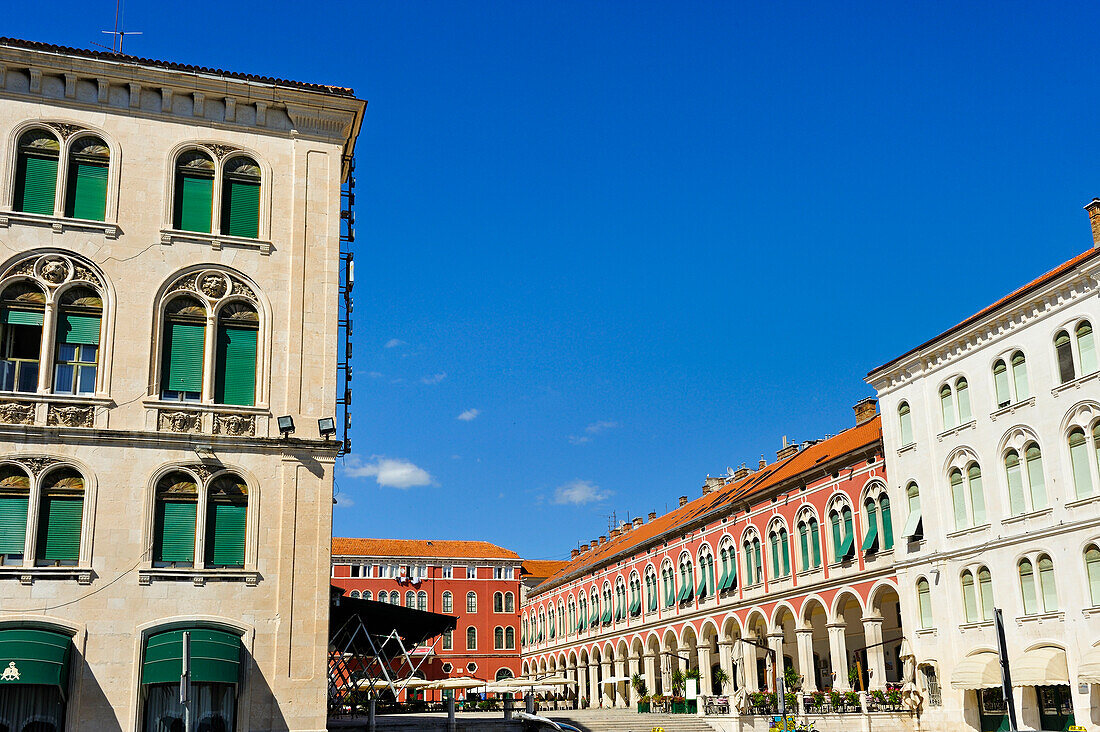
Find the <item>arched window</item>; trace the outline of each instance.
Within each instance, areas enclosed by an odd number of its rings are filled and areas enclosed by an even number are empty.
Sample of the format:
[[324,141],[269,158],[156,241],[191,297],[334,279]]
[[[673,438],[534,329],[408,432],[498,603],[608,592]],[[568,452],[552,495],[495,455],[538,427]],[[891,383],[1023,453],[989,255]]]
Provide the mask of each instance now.
[[966,487],[963,486],[963,472],[957,468],[953,469],[949,475],[956,530],[961,530],[973,526],[985,525],[986,521],[984,494],[980,467],[975,463],[971,463],[966,469]]
[[504,613],[503,600],[503,593],[499,592],[495,592],[493,598],[494,609],[494,613]]
[[427,595],[426,591],[419,591],[417,594],[417,609],[423,611],[427,611]]
[[380,592],[379,594],[378,601],[385,604],[388,604],[388,596],[386,592]]
[[233,301],[220,308],[218,316],[215,369],[215,403],[252,407],[255,403],[257,345],[259,318],[255,308],[248,303]]
[[973,575],[970,570],[965,570],[962,575],[961,581],[964,609],[966,622],[977,622],[981,619],[976,589]]
[[442,650],[453,650],[453,629],[448,629],[443,633],[442,638]]
[[647,612],[657,611],[659,594],[658,583],[656,572],[652,566],[647,566],[645,572],[646,594],[646,604]]
[[1029,559],[1025,558],[1018,563],[1018,568],[1020,583],[1023,606],[1024,615],[1033,615],[1038,613],[1038,604],[1033,564]]
[[390,604],[395,605],[400,605],[400,596],[399,592],[395,591],[391,591],[389,597],[390,595]]
[[96,392],[97,370],[102,314],[102,299],[96,291],[90,288],[79,286],[67,289],[60,297],[56,328],[56,340],[53,389],[55,393],[64,394],[91,395]]
[[477,632],[475,626],[468,626],[466,633],[466,644],[467,650],[476,650],[477,646]]
[[556,633],[556,623],[555,612],[553,608],[550,608],[548,615],[548,636],[551,640],[555,637]]
[[898,410],[899,430],[900,442],[903,447],[913,443],[913,437],[911,411],[908,402],[904,401],[899,404]]
[[693,564],[690,555],[685,554],[681,556],[679,566],[680,571],[681,589],[677,597],[677,603],[686,603],[691,601],[695,596]]
[[1024,482],[1018,452],[1011,448],[1005,455],[1004,462],[1009,493],[1010,511],[1012,515],[1019,515],[1027,512],[1024,495]]
[[873,497],[868,496],[864,503],[866,526],[863,543],[861,549],[866,554],[874,553],[878,548],[878,514],[876,502]]
[[1039,572],[1039,582],[1042,600],[1043,611],[1047,613],[1057,612],[1059,608],[1053,563],[1048,555],[1039,555],[1037,563]]
[[993,370],[995,393],[998,408],[1005,407],[1012,403],[1009,384],[1008,371],[1005,361],[999,358],[994,364]]
[[923,630],[934,626],[931,607],[930,592],[930,586],[928,581],[922,576],[917,583],[918,613],[920,626]]
[[201,150],[188,150],[178,156],[176,162],[174,190],[173,227],[178,230],[205,233],[212,232],[213,188],[215,166],[212,158]]
[[405,606],[409,608],[415,609],[416,607],[415,593],[411,591],[406,591],[405,596]]
[[31,281],[18,281],[5,288],[0,298],[0,314],[2,314],[3,348],[2,372],[0,376],[0,387],[4,391],[33,393],[38,390],[39,370],[43,337],[43,328],[46,293],[41,287]]
[[1084,555],[1085,566],[1088,583],[1090,601],[1092,607],[1100,607],[1100,549],[1095,545],[1091,545],[1086,548]]
[[940,390],[940,394],[941,412],[944,430],[949,429],[955,426],[955,411],[953,395],[950,385],[944,384]]
[[37,128],[25,132],[18,141],[13,207],[15,211],[50,216],[55,215],[60,148],[60,143],[54,135],[41,128]]
[[224,474],[213,481],[208,492],[206,522],[205,559],[207,567],[244,568],[248,495],[247,485],[236,475]]
[[853,518],[851,509],[845,504],[841,504],[839,508],[833,508],[829,515],[833,541],[834,557],[837,562],[852,558],[855,550],[854,543]]
[[42,484],[36,541],[36,566],[75,566],[79,561],[84,498],[84,482],[79,473],[71,468],[61,468],[48,474]]
[[920,503],[919,486],[914,482],[910,482],[906,489],[906,494],[908,506],[908,515],[903,532],[903,537],[907,539],[920,539],[923,535],[923,522]]
[[477,596],[475,592],[472,591],[467,593],[466,610],[467,613],[477,613]]
[[360,597],[360,592],[357,590],[352,590],[349,596],[354,599],[359,599]]
[[567,605],[568,613],[568,631],[566,632],[573,633],[578,629],[577,625],[575,605],[573,598],[571,596]]
[[1011,357],[1011,362],[1016,401],[1022,401],[1029,398],[1029,387],[1026,366],[1026,360],[1023,352],[1017,351]]
[[960,378],[956,381],[955,388],[959,414],[959,424],[964,424],[970,421],[971,417],[971,411],[967,379]]
[[514,605],[514,595],[511,591],[504,594],[504,612],[509,613],[515,612]]
[[1067,332],[1063,330],[1058,332],[1055,336],[1054,342],[1059,371],[1060,383],[1066,383],[1075,379],[1075,368],[1070,337]]
[[156,488],[154,520],[153,567],[193,567],[196,539],[196,524],[198,493],[198,486],[190,475],[180,472],[172,472],[160,479]]
[[372,598],[372,593],[370,590],[366,590],[362,592],[362,598],[367,600],[371,600]]
[[206,322],[207,310],[198,299],[182,295],[169,301],[166,307],[162,344],[161,383],[161,397],[166,400],[198,401],[202,398]]
[[1093,332],[1091,325],[1088,321],[1083,321],[1077,327],[1075,331],[1077,342],[1082,376],[1090,374],[1098,370],[1098,365]]
[[453,597],[451,591],[445,591],[442,595],[441,607],[442,613],[447,614],[453,613]]
[[894,543],[892,517],[890,501],[888,496],[884,491],[879,497],[880,518],[882,525],[882,543],[884,552],[892,549]]
[[992,620],[994,605],[990,571],[985,567],[980,567],[978,573],[978,585],[982,616],[984,620]]
[[665,592],[665,604],[666,608],[670,608],[674,606],[676,599],[675,577],[673,568],[670,562],[666,562],[662,570]]
[[790,572],[789,548],[788,533],[783,526],[776,524],[769,533],[769,541],[771,554],[772,576],[776,579],[789,576]]
[[984,494],[980,467],[976,463],[970,465],[967,471],[967,475],[969,495],[974,522],[974,525],[982,525],[986,523],[986,516]]
[[1093,482],[1087,445],[1084,431],[1080,427],[1075,427],[1069,432],[1068,441],[1075,494],[1078,499],[1091,495],[1093,491]]
[[110,155],[109,148],[103,140],[95,136],[86,135],[78,138],[71,144],[68,160],[68,178],[65,199],[65,216],[70,218],[100,221],[105,221]]
[[494,630],[494,649],[499,650],[504,650],[504,631],[502,627],[498,626]]
[[505,629],[505,647],[507,650],[511,650],[515,649],[515,631],[513,627],[510,626]]
[[260,197],[261,176],[259,167],[255,161],[245,156],[235,156],[226,162],[223,173],[223,185],[221,193],[221,234],[257,239],[259,235]]
[[714,562],[713,555],[709,546],[704,544],[699,550],[698,559],[700,571],[697,593],[699,601],[716,594],[714,571]]

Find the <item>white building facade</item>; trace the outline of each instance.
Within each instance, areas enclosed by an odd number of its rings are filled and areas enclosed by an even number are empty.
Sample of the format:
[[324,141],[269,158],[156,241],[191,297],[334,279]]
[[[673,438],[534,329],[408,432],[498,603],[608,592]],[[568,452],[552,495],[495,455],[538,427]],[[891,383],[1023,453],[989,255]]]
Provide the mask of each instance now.
[[870,373],[866,380],[878,391],[891,490],[898,498],[898,521],[905,523],[893,556],[902,600],[903,623],[918,663],[918,678],[927,695],[942,697],[942,706],[927,706],[921,724],[935,729],[984,730],[1007,729],[993,621],[994,607],[1002,612],[1012,673],[1018,724],[1027,729],[1100,728],[1100,371],[1094,330],[1100,323],[1100,250],[1093,247],[955,327]]

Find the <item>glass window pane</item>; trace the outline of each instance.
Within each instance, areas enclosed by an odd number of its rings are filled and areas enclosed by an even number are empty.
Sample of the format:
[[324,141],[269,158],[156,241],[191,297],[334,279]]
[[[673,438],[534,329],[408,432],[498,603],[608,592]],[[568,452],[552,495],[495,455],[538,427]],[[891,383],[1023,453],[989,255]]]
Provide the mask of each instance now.
[[1039,569],[1039,581],[1042,592],[1044,612],[1056,612],[1058,609],[1058,603],[1056,586],[1052,561],[1047,557],[1044,556],[1039,559],[1038,565]]
[[971,413],[968,386],[965,379],[959,379],[956,385],[956,393],[959,410],[959,418],[961,425],[971,420]]
[[75,372],[75,368],[72,364],[64,363],[58,363],[55,369],[54,391],[57,393],[69,394],[73,394],[73,383]]
[[963,489],[963,484],[961,471],[956,470],[951,473],[950,481],[956,531],[967,527],[967,516],[965,495]]
[[984,620],[991,620],[993,616],[993,611],[994,607],[991,584],[991,577],[988,569],[982,568],[978,574],[978,579],[979,591],[982,607],[982,616]]
[[1098,367],[1093,331],[1089,322],[1084,322],[1076,328],[1076,332],[1078,343],[1078,348],[1080,355],[1082,375],[1090,374],[1096,371]]
[[950,387],[946,385],[941,388],[940,394],[941,404],[941,412],[944,430],[949,429],[955,426],[955,412],[952,393]]
[[1012,359],[1012,369],[1017,401],[1025,400],[1029,398],[1029,389],[1025,359],[1022,353],[1015,353]]
[[968,471],[968,477],[969,489],[974,523],[977,527],[986,523],[986,514],[983,488],[980,468],[974,464]]
[[1069,336],[1065,331],[1061,331],[1056,335],[1055,342],[1056,354],[1058,362],[1060,379],[1061,383],[1072,381],[1075,377],[1073,358]]
[[1089,585],[1089,593],[1092,607],[1096,607],[1100,606],[1100,550],[1093,546],[1086,551],[1085,557],[1086,569]]
[[59,343],[57,347],[57,361],[73,361],[77,360],[78,346],[73,344]]
[[1019,565],[1019,572],[1022,598],[1023,602],[1024,614],[1031,615],[1038,613],[1038,608],[1034,574],[1031,562],[1027,560],[1022,560]]
[[1031,501],[1031,510],[1036,511],[1045,508],[1047,504],[1045,488],[1045,481],[1042,464],[1041,451],[1037,445],[1032,444],[1027,447],[1025,454]]
[[918,601],[919,619],[921,628],[928,628],[932,627],[932,618],[930,602],[930,587],[927,580],[921,579],[917,585]]
[[1011,397],[1009,391],[1009,386],[1007,370],[1006,366],[1003,360],[998,360],[994,366],[993,374],[994,374],[996,398],[998,407],[1006,406],[1011,403]]
[[1083,431],[1075,428],[1069,435],[1069,447],[1076,498],[1084,498],[1092,493],[1092,479],[1090,469],[1085,436]]
[[962,578],[962,588],[966,622],[976,622],[979,618],[977,600],[973,577],[969,572],[965,572]]
[[83,394],[91,394],[95,392],[96,372],[96,366],[82,366],[79,368],[78,385],[78,393]]
[[1005,465],[1009,494],[1010,511],[1012,515],[1019,515],[1026,512],[1026,508],[1024,496],[1023,476],[1018,455],[1013,449],[1005,457]]

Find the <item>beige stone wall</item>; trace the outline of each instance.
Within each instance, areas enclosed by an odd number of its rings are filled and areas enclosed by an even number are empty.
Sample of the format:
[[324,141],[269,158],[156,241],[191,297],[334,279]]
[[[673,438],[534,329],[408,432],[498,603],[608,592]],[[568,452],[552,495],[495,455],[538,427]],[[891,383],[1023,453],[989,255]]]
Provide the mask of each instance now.
[[[247,104],[250,83],[223,80],[220,85],[239,102],[230,116],[225,99],[207,96],[202,115],[196,112],[191,75],[147,70],[175,88],[170,96],[146,85],[133,105],[133,86],[114,68],[88,60],[68,59],[76,77],[68,97],[65,76],[50,72],[57,59],[43,59],[37,84],[24,51],[0,50],[0,277],[29,254],[62,254],[101,279],[105,302],[98,389],[92,398],[0,393],[0,459],[46,468],[55,461],[76,466],[86,480],[82,560],[77,568],[0,567],[0,625],[43,621],[74,632],[75,649],[68,709],[68,729],[137,730],[140,723],[140,665],[145,631],[198,621],[237,630],[252,661],[239,695],[239,730],[324,730],[333,463],[336,449],[318,439],[316,420],[336,413],[341,156],[362,112],[361,102],[343,99],[322,115],[323,95],[253,89],[257,97],[272,96],[263,108]],[[158,367],[159,301],[180,277],[206,271],[219,273],[233,290],[252,294],[261,318],[256,406],[251,408],[183,407],[159,402]],[[150,561],[153,484],[157,475],[173,465],[191,467],[201,476],[225,468],[237,471],[250,486],[245,570],[153,570]],[[15,140],[31,121],[94,130],[112,150],[107,221],[99,224],[20,214],[11,210]],[[263,169],[259,241],[171,232],[170,191],[174,153],[192,143],[246,150]],[[297,429],[293,440],[280,441],[274,418],[291,414]],[[108,80],[107,95],[100,96],[95,78]]]

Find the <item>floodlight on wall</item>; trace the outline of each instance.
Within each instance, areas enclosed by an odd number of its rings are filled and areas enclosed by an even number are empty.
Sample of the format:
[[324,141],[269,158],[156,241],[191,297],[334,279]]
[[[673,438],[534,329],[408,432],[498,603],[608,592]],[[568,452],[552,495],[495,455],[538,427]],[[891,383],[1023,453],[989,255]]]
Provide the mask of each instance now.
[[327,417],[318,419],[318,430],[320,435],[326,440],[327,440],[336,434],[336,430],[334,420],[332,417]]
[[277,418],[278,429],[282,437],[287,438],[295,431],[295,428],[292,416],[287,415],[285,416],[281,416]]

